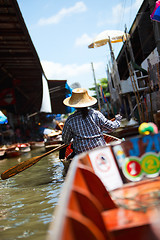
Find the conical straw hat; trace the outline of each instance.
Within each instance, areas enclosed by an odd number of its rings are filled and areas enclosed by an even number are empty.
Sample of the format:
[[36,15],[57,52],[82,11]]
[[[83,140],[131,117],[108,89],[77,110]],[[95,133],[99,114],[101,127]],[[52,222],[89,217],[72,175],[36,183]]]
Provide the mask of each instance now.
[[77,88],[72,90],[72,96],[67,98],[62,102],[67,106],[78,108],[82,108],[87,107],[94,105],[97,101],[97,99],[93,97],[89,96],[87,90],[83,88]]

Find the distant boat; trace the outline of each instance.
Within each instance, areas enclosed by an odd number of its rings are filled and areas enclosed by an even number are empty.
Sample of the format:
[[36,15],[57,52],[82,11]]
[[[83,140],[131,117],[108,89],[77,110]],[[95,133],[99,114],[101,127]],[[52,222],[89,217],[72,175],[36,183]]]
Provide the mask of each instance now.
[[12,158],[20,156],[21,154],[19,147],[18,148],[16,144],[14,144],[9,146],[8,146],[5,152],[6,157],[8,158]]
[[7,158],[17,157],[25,153],[27,153],[31,151],[30,144],[28,143],[16,143],[18,144],[14,144],[7,146],[7,147],[5,151],[5,154]]
[[20,152],[23,153],[30,152],[31,151],[30,144],[31,143],[18,143],[17,146],[18,147]]
[[5,144],[3,147],[0,147],[0,159],[3,159],[5,157],[6,153],[7,146],[6,148]]
[[47,138],[47,141],[45,143],[45,150],[48,151],[54,148],[58,147],[62,144],[62,140],[60,139],[58,139],[54,138],[53,140],[53,138],[48,140]]
[[31,149],[31,150],[34,149],[41,148],[45,146],[44,141],[33,141],[29,142]]
[[61,145],[62,143],[62,134],[61,136],[62,131],[60,130],[57,131],[53,130],[50,134],[46,135],[46,137],[44,141],[45,143],[45,147],[46,151],[48,151]]

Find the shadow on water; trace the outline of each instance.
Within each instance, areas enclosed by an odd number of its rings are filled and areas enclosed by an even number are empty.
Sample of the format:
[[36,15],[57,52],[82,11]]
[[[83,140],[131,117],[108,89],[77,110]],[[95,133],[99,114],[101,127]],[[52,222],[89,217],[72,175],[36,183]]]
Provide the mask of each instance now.
[[[58,152],[49,155],[43,158],[37,163],[31,167],[9,179],[5,180],[0,180],[0,189],[1,193],[0,200],[0,240],[14,240],[18,239],[37,240],[45,240],[48,228],[51,221],[55,206],[56,206],[61,188],[63,184],[64,180],[62,173],[63,169],[62,163],[58,160]],[[1,173],[6,170],[22,161],[38,155],[39,156],[44,153],[43,149],[39,150],[35,150],[25,154],[22,158],[16,158],[0,160],[0,169]]]

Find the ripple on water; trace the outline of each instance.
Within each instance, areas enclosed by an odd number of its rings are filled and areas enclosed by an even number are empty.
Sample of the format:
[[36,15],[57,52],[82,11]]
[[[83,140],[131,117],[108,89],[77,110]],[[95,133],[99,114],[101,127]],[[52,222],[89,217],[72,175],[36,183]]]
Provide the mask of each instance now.
[[[52,219],[53,212],[58,200],[59,194],[64,181],[62,174],[63,167],[61,163],[58,159],[57,154],[53,154],[42,159],[36,164],[28,169],[13,177],[4,181],[0,180],[0,189],[1,193],[0,200],[0,230],[1,228],[0,239],[3,240],[14,240],[18,239],[33,240],[44,240],[46,236],[49,225]],[[17,160],[12,159],[0,163],[2,172],[10,167],[7,166],[10,165],[7,161],[13,161],[12,166],[17,165]]]

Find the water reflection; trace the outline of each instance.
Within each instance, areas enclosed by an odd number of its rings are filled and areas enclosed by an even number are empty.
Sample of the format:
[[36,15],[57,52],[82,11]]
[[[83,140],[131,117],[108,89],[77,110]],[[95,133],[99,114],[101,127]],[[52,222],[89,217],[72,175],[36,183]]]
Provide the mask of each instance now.
[[[3,240],[23,239],[32,240],[45,240],[50,221],[52,220],[52,215],[55,207],[57,203],[60,191],[64,180],[62,174],[63,167],[61,163],[58,158],[58,153],[53,153],[43,158],[37,163],[33,166],[29,168],[17,175],[9,179],[5,180],[0,180],[0,189],[1,193],[0,200],[0,239]],[[0,165],[1,173],[7,169],[15,165],[20,161],[28,159],[31,157],[43,154],[42,149],[40,150],[35,150],[23,156],[23,159],[20,158],[0,160]]]

